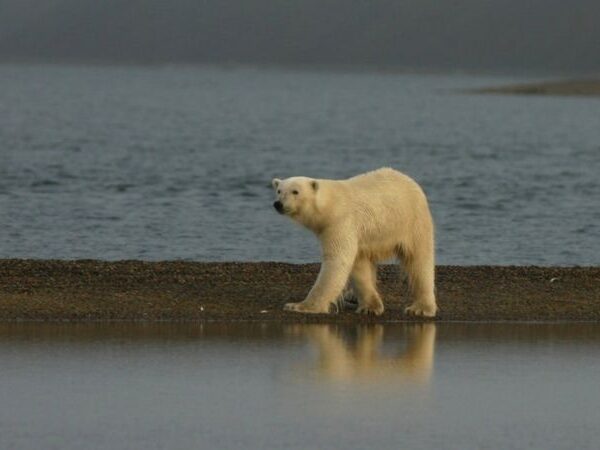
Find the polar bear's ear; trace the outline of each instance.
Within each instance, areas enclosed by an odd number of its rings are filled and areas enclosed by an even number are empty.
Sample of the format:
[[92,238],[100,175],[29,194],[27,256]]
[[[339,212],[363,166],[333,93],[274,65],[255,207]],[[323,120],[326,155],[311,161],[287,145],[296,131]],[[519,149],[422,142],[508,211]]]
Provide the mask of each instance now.
[[281,181],[280,179],[276,178],[275,178],[272,180],[272,184],[273,188],[277,189]]
[[319,185],[317,181],[316,180],[312,180],[314,181],[311,181],[311,186],[315,192],[316,191],[317,191],[319,187]]

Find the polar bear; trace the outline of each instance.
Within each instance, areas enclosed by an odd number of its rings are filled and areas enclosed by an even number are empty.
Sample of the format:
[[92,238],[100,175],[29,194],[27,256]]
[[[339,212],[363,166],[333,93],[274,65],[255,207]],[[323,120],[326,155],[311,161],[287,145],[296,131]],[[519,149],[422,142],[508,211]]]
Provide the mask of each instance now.
[[407,175],[390,168],[382,168],[344,180],[313,179],[306,177],[292,177],[283,180],[276,178],[271,181],[276,193],[276,200],[273,205],[277,212],[287,216],[314,232],[320,242],[322,250],[322,265],[316,281],[303,302],[285,304],[284,310],[307,313],[327,313],[340,296],[350,277],[358,298],[357,313],[381,315],[385,308],[376,287],[376,263],[396,257],[400,260],[407,275],[413,303],[405,309],[405,314],[429,317],[435,316],[437,309],[434,291],[434,228],[426,197],[419,185]]

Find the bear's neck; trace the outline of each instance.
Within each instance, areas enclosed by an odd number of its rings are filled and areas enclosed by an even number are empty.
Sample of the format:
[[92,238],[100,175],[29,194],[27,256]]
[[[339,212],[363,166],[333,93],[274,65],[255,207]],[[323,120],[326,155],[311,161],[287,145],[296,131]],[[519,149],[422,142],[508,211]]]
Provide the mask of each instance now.
[[335,184],[335,180],[319,180],[319,191],[317,195],[315,204],[311,207],[309,212],[302,217],[301,224],[310,230],[318,236],[322,235],[332,223],[337,222],[339,214],[344,210],[339,208],[339,203],[344,198],[334,194],[339,187],[336,186],[336,189],[331,189],[331,184]]

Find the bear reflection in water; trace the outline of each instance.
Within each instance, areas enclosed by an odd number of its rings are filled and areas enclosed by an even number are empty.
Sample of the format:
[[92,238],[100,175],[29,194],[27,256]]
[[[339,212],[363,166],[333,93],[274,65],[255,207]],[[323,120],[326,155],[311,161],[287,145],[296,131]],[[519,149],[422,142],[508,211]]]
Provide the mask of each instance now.
[[[406,337],[384,343],[384,333],[386,328],[382,325],[365,325],[350,329],[337,327],[333,325],[303,325],[291,326],[288,330],[292,335],[305,337],[316,346],[318,353],[317,371],[319,375],[335,381],[350,381],[354,380],[378,382],[384,380],[426,384],[430,379],[433,367],[436,330],[434,323],[410,324],[399,329],[394,326],[394,331],[401,330]],[[405,343],[399,345],[398,340]]]

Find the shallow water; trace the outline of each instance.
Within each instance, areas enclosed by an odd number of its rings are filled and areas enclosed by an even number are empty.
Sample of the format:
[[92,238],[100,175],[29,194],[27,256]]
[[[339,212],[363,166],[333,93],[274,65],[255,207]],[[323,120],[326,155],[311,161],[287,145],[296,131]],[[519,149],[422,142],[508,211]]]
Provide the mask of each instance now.
[[321,72],[241,68],[231,70],[207,67],[109,67],[0,65],[0,236],[0,257],[135,259],[169,259],[308,262],[320,259],[315,238],[273,213],[270,179],[300,174],[328,178],[346,177],[382,166],[393,166],[417,178],[428,193],[437,227],[438,261],[443,264],[494,264],[599,265],[600,217],[600,102],[599,98],[529,97],[463,94],[456,90],[522,81],[513,78],[379,73]]
[[593,324],[406,324],[376,326],[287,325],[260,323],[230,325],[208,324],[0,324],[0,448],[97,449],[280,448],[302,449],[317,448],[412,448],[521,448],[597,448],[600,420],[598,378],[600,371],[600,326]]

